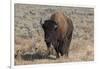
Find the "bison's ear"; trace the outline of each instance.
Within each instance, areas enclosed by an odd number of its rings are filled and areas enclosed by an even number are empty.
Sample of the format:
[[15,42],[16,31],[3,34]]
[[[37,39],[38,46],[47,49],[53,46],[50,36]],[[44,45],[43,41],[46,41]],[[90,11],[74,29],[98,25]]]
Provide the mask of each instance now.
[[57,30],[58,26],[59,25],[55,25],[54,27],[56,31]]

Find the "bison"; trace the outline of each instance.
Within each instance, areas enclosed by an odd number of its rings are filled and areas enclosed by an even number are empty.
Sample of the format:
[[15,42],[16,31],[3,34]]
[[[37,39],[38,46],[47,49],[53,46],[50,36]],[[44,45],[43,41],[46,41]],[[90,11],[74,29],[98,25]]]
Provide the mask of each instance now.
[[57,54],[56,57],[57,58],[61,57],[60,56],[61,54],[61,56],[65,55],[68,56],[69,48],[72,37],[73,29],[73,25],[72,20],[68,17],[64,15],[65,14],[61,12],[57,12],[53,14],[52,14],[50,18],[50,19],[44,21],[44,23],[42,23],[42,19],[40,20],[40,24],[41,24],[44,31],[44,36],[45,34],[44,38],[45,36],[45,41],[47,45],[49,52],[48,54],[50,55],[50,50],[52,44]]

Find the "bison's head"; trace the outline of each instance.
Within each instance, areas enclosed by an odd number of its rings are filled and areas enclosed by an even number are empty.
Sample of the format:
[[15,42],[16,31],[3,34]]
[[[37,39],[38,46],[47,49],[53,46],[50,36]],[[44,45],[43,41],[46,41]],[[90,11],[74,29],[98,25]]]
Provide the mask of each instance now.
[[49,43],[55,40],[56,38],[56,34],[58,33],[56,33],[58,26],[55,21],[51,20],[45,20],[43,24],[41,23],[43,29],[45,34],[45,40],[48,44]]

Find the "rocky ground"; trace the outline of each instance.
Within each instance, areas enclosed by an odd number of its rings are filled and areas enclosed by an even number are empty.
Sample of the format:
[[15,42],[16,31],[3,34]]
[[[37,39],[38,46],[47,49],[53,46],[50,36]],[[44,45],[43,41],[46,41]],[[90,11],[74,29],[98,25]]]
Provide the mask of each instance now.
[[[15,47],[14,45],[15,51],[14,49],[15,57],[15,65],[20,65],[33,64],[48,63],[52,63],[69,62],[86,61],[93,61],[94,59],[94,9],[92,8],[73,7],[62,6],[48,6],[40,5],[22,4],[15,4],[15,10],[14,8],[15,13],[14,17],[15,37]],[[42,28],[40,24],[40,19],[42,18],[43,21],[50,18],[51,15],[57,11],[63,11],[65,15],[71,18],[73,22],[74,28],[73,36],[72,41],[70,47],[69,53],[69,57],[65,57],[57,59],[55,57],[55,52],[53,49],[53,52],[51,56],[49,57],[46,56],[47,50],[47,48],[44,39],[44,33]]]

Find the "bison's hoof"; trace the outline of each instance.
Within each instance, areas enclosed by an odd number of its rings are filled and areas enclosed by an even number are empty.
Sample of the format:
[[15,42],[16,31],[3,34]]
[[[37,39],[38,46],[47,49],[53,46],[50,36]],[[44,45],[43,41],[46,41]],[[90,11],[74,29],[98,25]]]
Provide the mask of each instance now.
[[59,54],[58,56],[57,54],[56,58],[60,58]]

